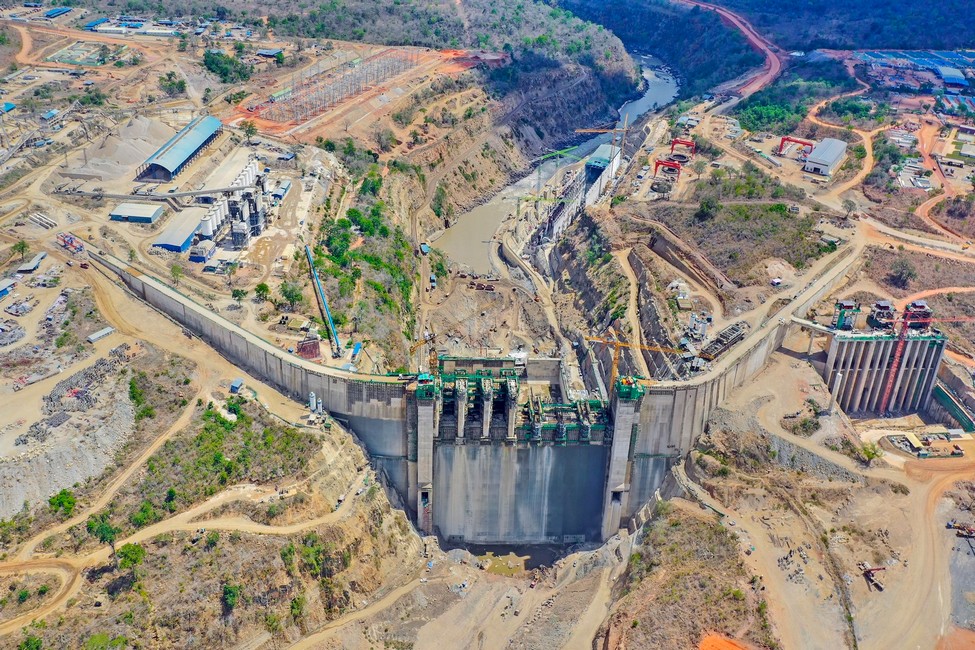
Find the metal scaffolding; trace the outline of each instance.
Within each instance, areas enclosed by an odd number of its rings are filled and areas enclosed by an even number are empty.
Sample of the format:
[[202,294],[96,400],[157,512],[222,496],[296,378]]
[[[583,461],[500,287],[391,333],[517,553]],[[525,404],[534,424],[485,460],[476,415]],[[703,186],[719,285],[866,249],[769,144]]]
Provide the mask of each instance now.
[[281,123],[293,122],[299,123],[321,114],[350,97],[360,94],[370,87],[383,82],[402,73],[418,64],[419,54],[417,50],[387,49],[365,59],[356,58],[322,72],[320,63],[308,70],[299,72],[294,75],[291,86],[272,95],[271,99],[256,109],[261,117]]

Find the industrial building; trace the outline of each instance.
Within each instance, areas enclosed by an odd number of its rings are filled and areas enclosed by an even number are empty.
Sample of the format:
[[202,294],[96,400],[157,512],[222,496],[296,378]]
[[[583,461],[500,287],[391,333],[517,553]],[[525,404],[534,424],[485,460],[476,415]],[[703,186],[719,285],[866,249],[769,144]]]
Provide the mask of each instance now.
[[42,260],[46,258],[47,254],[46,252],[39,252],[28,262],[20,266],[17,270],[18,273],[27,274],[35,272],[39,267]]
[[119,205],[110,212],[109,216],[112,221],[122,221],[134,223],[144,223],[151,224],[156,222],[164,213],[164,207],[160,205],[147,204],[126,202]]
[[615,176],[620,167],[622,155],[620,147],[607,143],[599,146],[588,158],[585,166],[587,187],[585,200],[586,205],[590,205],[596,201],[606,187]]
[[[185,209],[174,216],[172,221],[152,245],[174,252],[186,252],[196,243],[191,254],[191,261],[204,263],[212,257],[216,249],[215,242],[231,237],[233,247],[239,250],[247,246],[251,238],[260,235],[267,227],[267,212],[263,198],[266,177],[260,172],[257,160],[248,156],[243,169],[227,164],[207,183],[206,193],[197,197],[199,206]],[[210,241],[211,246],[203,246],[204,241]]]
[[283,54],[283,50],[280,48],[274,48],[272,49],[260,49],[256,51],[256,55],[267,58],[276,58],[279,54]]
[[136,176],[141,180],[167,182],[171,181],[217,137],[223,125],[216,117],[204,116],[193,120],[161,147],[140,166]]
[[803,170],[807,172],[830,177],[846,156],[847,143],[837,139],[825,138],[813,148],[804,165]]
[[970,85],[963,73],[958,68],[946,66],[937,66],[936,71],[939,76],[944,82],[946,87],[955,89],[966,88]]
[[204,263],[211,259],[215,253],[216,249],[216,244],[211,240],[204,240],[190,248],[189,259],[190,262],[199,263]]
[[3,280],[0,280],[0,299],[10,294],[13,290],[16,285],[16,281],[12,279],[7,279]]
[[923,301],[912,302],[898,320],[893,318],[889,302],[882,301],[875,304],[867,320],[875,329],[863,330],[852,329],[860,306],[851,307],[843,303],[837,303],[837,310],[823,376],[835,400],[843,410],[852,413],[906,413],[926,410],[930,403],[947,342],[946,335],[930,327],[931,311]]
[[201,208],[190,208],[173,216],[169,224],[161,234],[154,240],[153,246],[166,250],[179,253],[186,252],[193,243],[196,234],[200,227],[202,218],[206,211]]

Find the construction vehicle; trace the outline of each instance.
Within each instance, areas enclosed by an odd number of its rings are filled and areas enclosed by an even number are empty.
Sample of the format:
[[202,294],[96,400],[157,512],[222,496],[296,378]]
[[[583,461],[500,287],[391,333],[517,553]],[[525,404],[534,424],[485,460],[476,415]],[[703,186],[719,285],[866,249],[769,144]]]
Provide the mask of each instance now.
[[879,579],[876,574],[881,571],[885,571],[887,567],[871,567],[865,562],[860,561],[857,565],[858,568],[862,573],[869,586],[870,587],[879,591],[884,591],[884,585]]
[[[636,343],[631,343],[620,341],[616,339],[608,339],[597,337],[586,337],[586,340],[595,343],[611,346],[613,347],[613,353],[610,377],[610,386],[614,385],[617,378],[620,354],[621,348],[627,348],[675,354],[682,356],[688,354],[688,350],[683,350],[672,348],[657,346],[648,346]],[[651,385],[651,380],[646,378],[642,378],[638,381],[646,385]],[[698,356],[710,360],[710,355],[699,354]]]
[[790,142],[801,145],[805,148],[808,147],[810,151],[815,147],[815,143],[790,136],[785,136],[781,138],[780,145],[776,153],[780,156],[783,154],[786,142]]
[[956,530],[956,536],[971,539],[975,539],[975,526],[959,523],[953,519],[946,523],[946,528]]

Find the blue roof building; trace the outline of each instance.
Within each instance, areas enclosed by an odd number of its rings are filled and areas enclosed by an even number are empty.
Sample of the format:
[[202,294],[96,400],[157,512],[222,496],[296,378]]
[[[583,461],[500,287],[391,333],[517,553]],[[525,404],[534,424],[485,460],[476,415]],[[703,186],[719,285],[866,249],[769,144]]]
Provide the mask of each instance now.
[[946,85],[968,87],[969,83],[962,72],[957,68],[945,66],[939,66],[936,68],[939,75]]
[[89,22],[84,25],[83,29],[87,30],[92,31],[97,27],[108,22],[109,20],[108,18],[102,17]]
[[16,108],[16,105],[10,102],[4,102],[0,107],[0,113],[6,114],[10,112]]
[[166,143],[143,163],[136,175],[142,180],[171,181],[198,155],[216,138],[222,127],[220,120],[212,116],[203,116],[195,119]]
[[190,249],[196,237],[202,216],[207,213],[205,208],[189,208],[173,216],[168,225],[159,235],[152,245],[175,253],[184,253]]
[[51,109],[45,113],[40,116],[41,121],[47,122],[54,119],[59,113],[59,111],[55,109]]

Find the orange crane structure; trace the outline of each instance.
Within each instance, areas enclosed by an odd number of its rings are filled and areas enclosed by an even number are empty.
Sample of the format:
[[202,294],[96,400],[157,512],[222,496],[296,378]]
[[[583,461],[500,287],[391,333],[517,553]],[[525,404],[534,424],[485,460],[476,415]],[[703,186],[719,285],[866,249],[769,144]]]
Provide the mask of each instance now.
[[[586,341],[611,346],[613,350],[610,378],[610,387],[614,384],[617,377],[621,348],[627,348],[668,353],[680,355],[685,355],[689,351],[672,348],[657,346],[648,346],[636,343],[630,343],[617,340],[598,337],[586,337]],[[642,378],[640,382],[648,385],[652,383],[649,378]],[[711,355],[699,354],[700,358],[712,359]]]
[[656,177],[660,167],[671,168],[676,170],[678,178],[679,178],[682,168],[682,166],[678,163],[673,161],[661,160],[655,160],[654,173],[654,177]]
[[606,129],[588,128],[590,129],[576,129],[575,133],[590,133],[594,134],[603,133],[613,133],[612,145],[616,147],[616,134],[618,133],[622,134],[620,141],[621,150],[628,130],[628,114],[624,117],[623,126],[614,128]]

